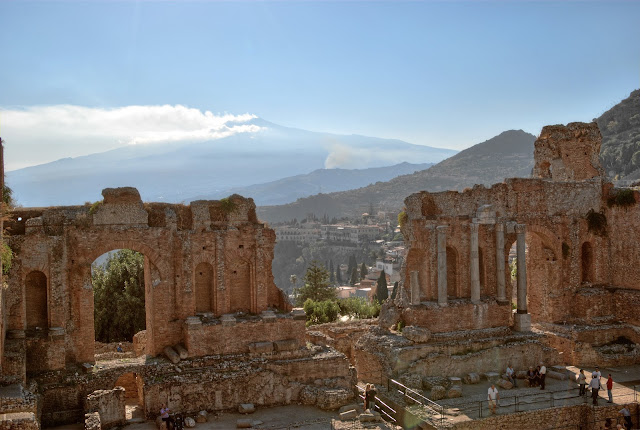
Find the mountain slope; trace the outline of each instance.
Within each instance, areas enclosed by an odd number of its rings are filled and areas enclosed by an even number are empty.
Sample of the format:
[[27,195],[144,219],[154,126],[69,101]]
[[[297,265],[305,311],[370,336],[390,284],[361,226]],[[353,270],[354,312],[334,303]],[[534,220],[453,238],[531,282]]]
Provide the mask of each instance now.
[[628,180],[640,178],[640,90],[635,90],[628,97],[600,116],[596,121],[601,131],[603,139],[601,150],[601,161],[610,178],[620,177]]
[[405,163],[392,166],[363,169],[318,169],[308,174],[289,177],[263,184],[258,184],[245,187],[238,187],[197,196],[188,200],[200,200],[219,199],[235,193],[245,196],[251,196],[255,201],[257,205],[276,205],[290,203],[299,198],[325,192],[333,192],[359,188],[378,181],[386,181],[398,176],[416,172],[429,168],[432,163],[416,164]]
[[303,174],[326,167],[355,168],[381,167],[408,161],[419,163],[431,163],[441,161],[457,151],[410,144],[403,141],[353,135],[348,136],[313,132],[279,126],[257,118],[245,123],[260,127],[258,131],[239,133],[211,141],[192,143],[179,143],[129,146],[101,153],[74,158],[68,158],[7,173],[7,183],[13,190],[18,203],[24,206],[41,206],[79,204],[100,199],[100,191],[106,187],[133,186],[138,188],[144,200],[178,202],[199,195],[208,195],[233,188],[274,181],[289,176]]
[[312,212],[319,216],[327,215],[331,217],[338,216],[358,215],[372,203],[377,207],[392,210],[398,210],[402,208],[404,198],[413,193],[424,190],[431,191],[460,190],[478,184],[490,185],[511,177],[526,177],[530,175],[533,164],[533,152],[535,136],[520,130],[510,130],[484,142],[475,145],[426,170],[398,177],[386,182],[380,182],[355,190],[313,196],[301,199],[288,205],[258,207],[258,213],[260,218],[266,221],[275,222],[304,217],[307,213]]

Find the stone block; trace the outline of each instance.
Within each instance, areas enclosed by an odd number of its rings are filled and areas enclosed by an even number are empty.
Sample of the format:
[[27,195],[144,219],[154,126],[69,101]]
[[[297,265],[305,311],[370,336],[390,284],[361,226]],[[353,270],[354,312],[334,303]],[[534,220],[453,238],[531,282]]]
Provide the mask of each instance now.
[[405,326],[402,331],[402,335],[406,338],[414,342],[419,343],[424,343],[428,342],[431,337],[431,331],[425,328],[413,326]]
[[177,352],[179,355],[180,359],[184,359],[188,358],[189,354],[187,350],[182,344],[179,344],[175,346],[176,353]]
[[448,377],[448,379],[451,385],[455,386],[457,385],[461,385],[462,382],[461,378],[457,377]]
[[275,341],[273,344],[275,348],[275,351],[279,352],[288,351],[292,351],[298,349],[298,343],[296,339],[285,339],[283,340]]
[[180,362],[180,356],[172,347],[168,346],[163,349],[164,353],[169,360],[174,364],[176,364]]
[[294,320],[305,320],[306,322],[306,313],[303,308],[293,308],[291,312],[291,316],[292,316]]
[[221,318],[221,322],[223,327],[234,326],[236,325],[236,321],[237,321],[234,315],[235,314],[223,314]]
[[249,351],[252,353],[272,353],[273,351],[273,346],[274,346],[272,342],[257,342],[249,344]]
[[513,384],[509,381],[504,379],[499,379],[495,384],[499,387],[503,389],[511,389],[513,388]]
[[270,310],[266,310],[261,313],[261,317],[262,321],[269,323],[271,323],[275,322],[277,318],[274,312]]
[[156,425],[156,428],[159,430],[168,430],[167,427],[166,422],[164,422],[160,416],[158,416],[155,421]]
[[252,428],[253,426],[253,420],[249,419],[238,419],[236,422],[236,428]]
[[559,380],[563,380],[563,381],[567,379],[567,375],[565,373],[561,373],[553,370],[547,370],[547,377]]
[[455,398],[462,397],[462,387],[459,385],[453,385],[447,392],[447,398]]
[[333,389],[324,388],[319,390],[316,400],[317,407],[324,410],[335,410],[353,400],[353,393],[351,390],[339,388]]
[[255,412],[255,408],[254,404],[248,403],[244,404],[240,404],[238,408],[239,413],[245,414],[249,414]]
[[186,417],[184,423],[185,423],[185,427],[190,428],[191,428],[195,427],[196,423],[194,419],[190,417]]
[[516,371],[516,378],[519,379],[526,379],[527,377],[527,371],[523,370],[518,370],[520,371]]
[[531,314],[522,314],[516,313],[514,316],[514,330],[520,332],[531,332]]
[[343,406],[339,409],[339,413],[341,413],[355,409],[358,413],[362,413],[364,409],[363,404],[359,403],[352,403],[347,405]]
[[100,418],[101,428],[106,429],[117,426],[121,426],[126,423],[125,400],[125,389],[121,387],[117,387],[111,390],[98,390],[93,392],[87,396],[84,403],[85,411],[89,413],[95,412],[99,414]]
[[85,414],[85,424],[84,429],[87,430],[102,430],[100,418],[100,416],[98,412],[91,412],[93,413],[89,413]]
[[206,410],[202,410],[196,415],[196,419],[195,417],[197,423],[206,423],[208,414]]
[[357,418],[358,417],[358,413],[356,409],[351,410],[340,413],[340,419],[343,421],[352,420]]
[[496,372],[486,372],[482,374],[482,377],[488,381],[489,382],[497,382],[500,378],[500,374]]
[[440,400],[446,397],[446,391],[444,387],[442,386],[433,386],[430,392],[429,399],[435,401]]
[[464,377],[463,382],[466,384],[476,384],[480,382],[480,375],[477,373],[469,373]]

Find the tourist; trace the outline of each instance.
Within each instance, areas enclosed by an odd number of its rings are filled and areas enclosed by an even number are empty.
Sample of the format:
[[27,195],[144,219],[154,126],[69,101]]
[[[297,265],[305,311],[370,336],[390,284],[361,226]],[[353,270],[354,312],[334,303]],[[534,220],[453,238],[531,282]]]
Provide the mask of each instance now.
[[596,365],[595,370],[593,373],[594,376],[592,377],[597,377],[599,380],[601,377],[601,373],[598,366],[597,367]]
[[613,386],[613,382],[612,375],[610,374],[608,374],[608,378],[606,384],[608,399],[607,403],[612,403],[613,401],[612,390]]
[[626,405],[618,412],[623,415],[625,423],[625,428],[628,430],[632,428],[632,424],[630,411],[628,405]]
[[488,403],[491,413],[494,414],[496,413],[496,408],[498,405],[499,398],[499,394],[497,389],[493,383],[490,388],[488,390]]
[[534,367],[529,367],[529,369],[527,372],[527,380],[529,384],[529,387],[535,387],[537,384],[537,378],[538,380],[536,373],[533,368]]
[[173,427],[173,419],[170,417],[169,412],[170,414],[170,409],[165,405],[167,404],[162,404],[161,411],[160,409],[160,414],[162,421],[166,423],[167,430],[171,430]]
[[580,388],[579,395],[582,396],[586,394],[586,376],[584,373],[584,369],[580,369],[579,373],[577,376],[577,382]]
[[506,372],[507,380],[512,383],[512,384],[514,388],[517,386],[516,379],[516,375],[514,370],[510,363],[507,367]]
[[598,393],[601,387],[600,378],[599,379],[595,373],[594,373],[590,382],[589,386],[591,390],[593,402],[593,405],[598,405]]
[[122,343],[118,343],[118,344],[116,348],[116,352],[121,353],[123,352],[122,345]]
[[367,384],[367,385],[365,393],[365,409],[369,409],[372,413],[375,409],[375,405],[376,395],[377,393],[373,384]]
[[540,389],[543,390],[545,389],[546,369],[546,368],[541,361],[539,367],[538,365],[539,373],[539,379],[541,387]]

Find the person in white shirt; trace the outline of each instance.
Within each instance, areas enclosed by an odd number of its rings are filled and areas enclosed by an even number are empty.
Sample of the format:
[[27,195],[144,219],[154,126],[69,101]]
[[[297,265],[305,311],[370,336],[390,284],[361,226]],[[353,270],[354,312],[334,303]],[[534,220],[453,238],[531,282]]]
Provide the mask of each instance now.
[[488,402],[491,413],[494,414],[496,413],[496,407],[498,403],[499,399],[499,394],[497,389],[493,383],[490,388],[488,390]]
[[592,378],[589,385],[590,388],[592,393],[593,405],[598,405],[598,393],[601,387],[600,378],[599,378],[595,374],[593,375],[597,377],[593,377]]
[[541,388],[539,389],[543,390],[545,389],[546,369],[546,368],[541,361],[540,364],[540,368],[539,372],[540,376],[540,380]]
[[625,423],[625,428],[627,429],[631,429],[632,427],[631,415],[630,413],[629,406],[625,405],[622,410],[618,412],[623,415]]
[[514,388],[517,386],[515,372],[511,364],[509,364],[506,370],[506,372],[507,380],[512,383]]

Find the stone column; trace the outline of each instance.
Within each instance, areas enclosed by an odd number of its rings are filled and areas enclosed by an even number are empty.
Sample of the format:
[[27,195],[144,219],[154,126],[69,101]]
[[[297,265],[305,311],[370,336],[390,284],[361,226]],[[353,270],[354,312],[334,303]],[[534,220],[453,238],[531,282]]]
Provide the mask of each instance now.
[[446,234],[448,230],[448,226],[439,226],[436,228],[437,232],[437,252],[438,274],[438,305],[447,305],[447,266],[446,243]]
[[478,231],[479,227],[478,223],[472,222],[470,225],[470,267],[471,275],[470,273],[471,287],[471,302],[475,304],[480,303],[480,285],[479,262],[478,239]]
[[530,331],[531,325],[531,317],[527,310],[527,292],[526,269],[526,256],[525,252],[526,248],[525,235],[526,226],[523,224],[516,224],[517,242],[517,312],[515,316],[515,331]]
[[496,233],[496,268],[497,290],[497,302],[502,303],[507,302],[505,287],[505,267],[504,244],[504,224],[500,222],[495,225]]
[[410,274],[411,304],[414,305],[420,305],[420,288],[418,276],[418,271],[411,271]]

